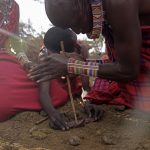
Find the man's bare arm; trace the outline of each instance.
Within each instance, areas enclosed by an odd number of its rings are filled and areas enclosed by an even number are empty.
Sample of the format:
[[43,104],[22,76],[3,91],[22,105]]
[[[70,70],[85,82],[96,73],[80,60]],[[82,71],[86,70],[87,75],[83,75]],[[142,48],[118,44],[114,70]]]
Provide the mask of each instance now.
[[56,110],[53,106],[50,95],[49,96],[49,92],[50,86],[49,81],[45,82],[41,82],[39,85],[40,91],[40,101],[42,106],[44,110],[48,115],[52,124],[53,124],[53,127],[56,128],[63,130],[65,130],[69,129],[69,128],[64,120],[60,114],[59,111]]
[[99,77],[119,81],[128,81],[132,80],[138,75],[139,71],[140,63],[140,59],[141,39],[141,35],[140,24],[139,20],[138,13],[137,5],[134,0],[129,2],[129,1],[120,0],[115,1],[111,0],[106,0],[105,7],[107,14],[107,18],[112,28],[114,37],[114,46],[116,55],[118,59],[117,63],[110,64],[100,65],[99,73]]

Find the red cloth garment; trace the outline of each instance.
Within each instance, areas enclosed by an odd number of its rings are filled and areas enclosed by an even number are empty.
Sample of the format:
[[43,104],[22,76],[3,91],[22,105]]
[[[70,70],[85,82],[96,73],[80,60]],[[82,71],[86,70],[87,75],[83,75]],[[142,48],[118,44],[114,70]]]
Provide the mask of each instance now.
[[122,94],[121,91],[121,90],[117,82],[113,81],[110,81],[99,78],[96,78],[93,86],[84,99],[88,99],[89,100],[93,103],[98,104],[103,104],[120,105],[124,105],[128,107],[132,107],[132,105],[129,100],[124,99]]
[[[141,110],[150,112],[150,26],[146,27],[142,27],[142,35],[143,43],[141,51],[141,66],[140,73],[137,78],[137,79],[131,82],[127,83],[118,83],[114,81],[110,81],[102,79],[98,79],[98,77],[95,81],[95,83],[92,89],[87,95],[85,98],[90,100],[95,103],[100,104],[104,103],[107,104],[124,105],[131,108],[136,108]],[[107,35],[106,41],[106,45],[110,61],[114,62],[117,60],[115,55],[115,51],[113,47],[113,41],[109,40]]]
[[0,13],[0,30],[1,28],[2,32],[0,32],[0,47],[3,47],[8,38],[8,35],[3,33],[1,33],[6,31],[12,33],[16,33],[18,31],[19,21],[19,7],[17,3],[14,0],[8,1],[9,0],[5,1],[4,0],[0,3],[2,3],[0,9],[1,10]]
[[[16,57],[11,55],[4,51],[0,51],[0,121],[2,121],[8,119],[12,116],[20,112],[29,110],[33,110],[37,111],[42,109],[40,104],[39,97],[39,91],[38,86],[36,82],[32,81],[27,78],[27,74],[19,63]],[[65,84],[59,81],[61,80],[59,80],[53,79],[55,80],[51,80],[50,84],[51,84],[49,92],[52,99],[52,102],[55,107],[61,106],[67,102],[69,98],[67,89],[67,85],[65,82]],[[72,89],[74,93],[78,93],[79,91],[79,86],[75,85],[73,85],[75,82],[73,82],[72,86]],[[81,90],[81,85],[80,88]]]

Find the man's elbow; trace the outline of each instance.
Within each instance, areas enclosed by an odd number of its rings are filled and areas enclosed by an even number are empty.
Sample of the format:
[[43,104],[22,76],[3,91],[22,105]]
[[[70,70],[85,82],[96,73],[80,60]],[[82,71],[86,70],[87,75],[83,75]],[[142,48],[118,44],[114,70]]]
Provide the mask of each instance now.
[[123,77],[124,75],[125,82],[129,82],[134,80],[137,79],[138,76],[140,71],[140,68],[136,67],[137,68],[131,68],[123,71],[122,74],[124,74]]

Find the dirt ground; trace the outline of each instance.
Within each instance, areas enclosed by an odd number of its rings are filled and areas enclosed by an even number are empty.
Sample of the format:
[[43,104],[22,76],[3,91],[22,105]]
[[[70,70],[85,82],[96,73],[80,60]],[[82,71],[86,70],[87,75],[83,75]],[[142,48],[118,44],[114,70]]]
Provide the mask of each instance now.
[[[150,115],[135,111],[136,110],[127,110],[123,112],[119,112],[115,111],[113,106],[102,106],[105,111],[105,114],[99,122],[94,122],[87,124],[83,127],[72,129],[68,131],[63,132],[63,131],[54,130],[49,128],[48,124],[48,120],[38,125],[34,125],[40,120],[44,118],[37,112],[24,112],[17,115],[10,120],[2,123],[0,123],[0,150],[71,150],[131,150],[150,150]],[[71,114],[71,107],[69,103],[60,110],[67,112]],[[80,117],[81,112],[79,107],[77,106],[78,114]]]

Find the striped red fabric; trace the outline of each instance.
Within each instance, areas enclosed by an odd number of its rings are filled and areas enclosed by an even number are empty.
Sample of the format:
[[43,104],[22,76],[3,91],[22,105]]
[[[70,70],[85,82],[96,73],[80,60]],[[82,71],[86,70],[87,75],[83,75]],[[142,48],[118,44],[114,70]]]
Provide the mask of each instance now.
[[142,27],[142,40],[143,38],[141,53],[141,66],[140,73],[137,79],[132,82],[131,82],[127,84],[120,84],[120,87],[123,92],[124,95],[126,99],[129,99],[134,102],[133,103],[134,107],[135,107],[144,111],[146,111],[150,112],[150,26],[146,26],[148,27]]

